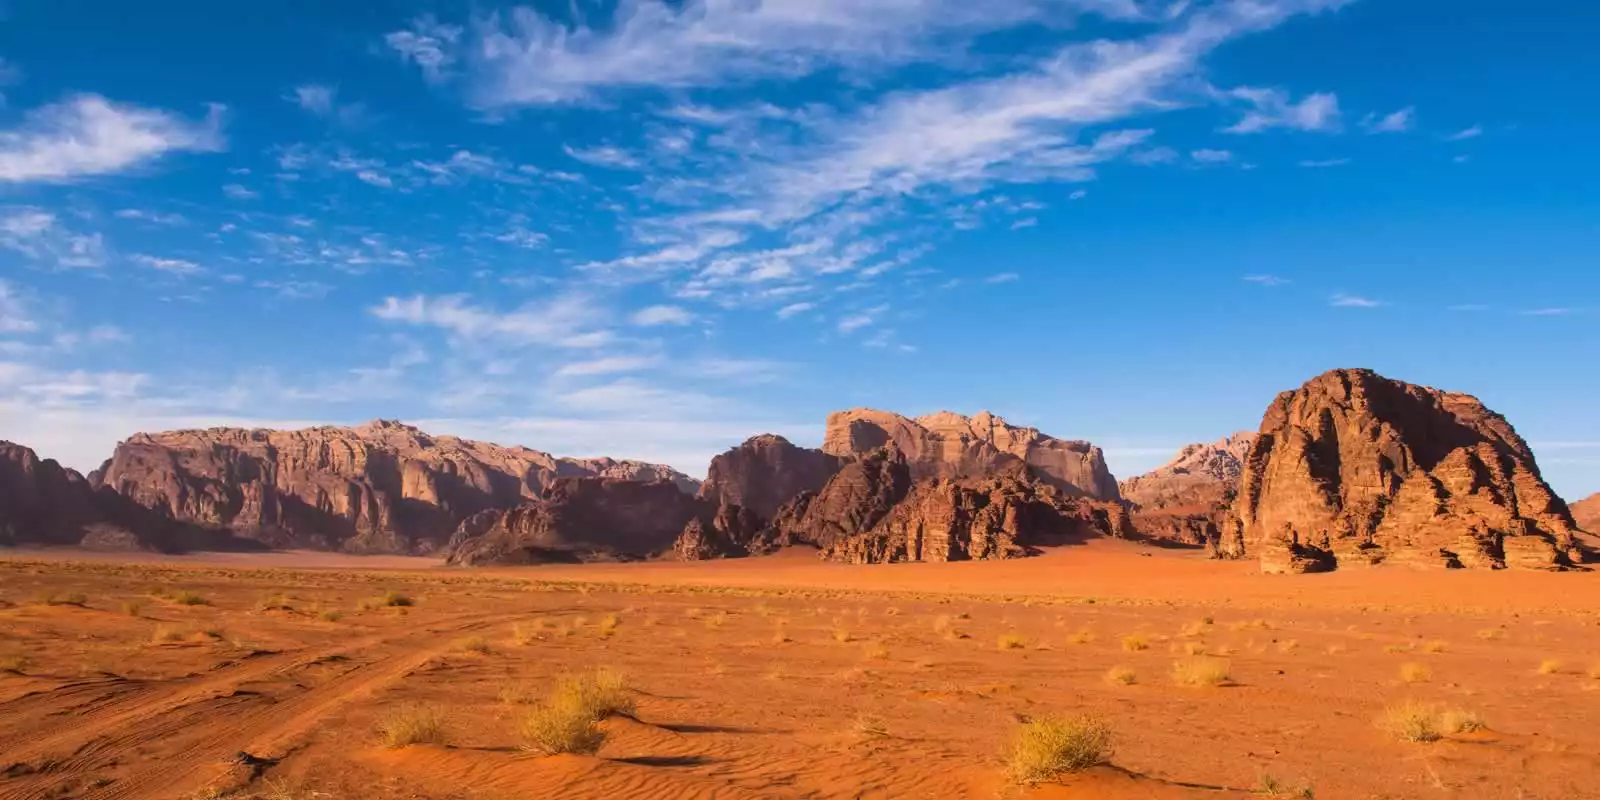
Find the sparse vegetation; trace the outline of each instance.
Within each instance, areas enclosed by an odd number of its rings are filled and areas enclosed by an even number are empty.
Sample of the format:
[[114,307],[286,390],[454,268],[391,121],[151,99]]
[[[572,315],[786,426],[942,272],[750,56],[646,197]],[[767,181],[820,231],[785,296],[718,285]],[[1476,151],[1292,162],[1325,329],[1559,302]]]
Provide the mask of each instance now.
[[1564,665],[1560,660],[1554,659],[1543,659],[1537,667],[1537,673],[1544,675],[1551,675],[1560,673],[1563,669]]
[[1131,634],[1123,637],[1121,641],[1122,648],[1126,651],[1131,652],[1143,651],[1149,648],[1149,641],[1145,636],[1137,634]]
[[1075,717],[1037,719],[1026,723],[1017,731],[1006,753],[1007,773],[1012,782],[1019,785],[1032,785],[1109,762],[1113,752],[1112,731],[1104,721],[1093,716],[1084,715]]
[[414,599],[407,595],[394,590],[390,590],[381,595],[377,598],[380,606],[396,608],[403,607],[410,607],[415,605]]
[[174,604],[185,606],[195,606],[210,605],[210,601],[201,595],[192,591],[186,590],[181,590],[171,594],[169,598]]
[[1137,683],[1137,674],[1130,668],[1123,666],[1117,666],[1111,668],[1106,674],[1105,678],[1108,683],[1115,685],[1132,685]]
[[852,637],[849,631],[842,627],[836,627],[832,629],[832,638],[839,643],[847,643],[851,641]]
[[343,617],[343,613],[336,609],[325,609],[318,612],[317,618],[322,621],[331,623],[340,621]]
[[282,611],[293,611],[294,607],[287,598],[281,595],[271,595],[260,598],[256,605],[257,612]]
[[883,642],[879,641],[868,645],[864,651],[864,656],[869,659],[876,660],[885,660],[889,658],[889,650]]
[[1438,726],[1441,732],[1447,735],[1475,732],[1483,730],[1486,726],[1481,717],[1474,712],[1461,709],[1447,709],[1440,712],[1438,719]]
[[624,677],[615,671],[602,669],[589,676],[563,678],[551,694],[524,717],[519,726],[526,749],[549,755],[568,753],[590,754],[596,752],[605,740],[605,734],[596,725],[601,720],[614,714],[631,715],[636,706]]
[[1269,773],[1263,773],[1258,780],[1258,787],[1251,793],[1260,797],[1276,798],[1300,798],[1304,800],[1311,800],[1315,797],[1314,790],[1308,785],[1294,787]]
[[1400,666],[1399,672],[1402,682],[1410,684],[1425,682],[1431,679],[1431,671],[1426,665],[1408,661]]
[[615,634],[620,624],[620,618],[615,614],[607,614],[600,619],[597,628],[598,633],[604,638],[609,638]]
[[130,600],[122,603],[120,607],[123,613],[129,616],[136,617],[141,616],[144,608],[144,603],[137,600]]
[[1423,644],[1422,650],[1427,653],[1438,654],[1446,652],[1448,648],[1448,644],[1444,641],[1440,640],[1431,640]]
[[378,726],[380,738],[387,747],[398,748],[416,744],[442,744],[446,741],[442,713],[430,706],[412,704],[392,710],[380,719]]
[[853,723],[853,728],[856,734],[863,738],[883,738],[888,736],[888,729],[886,721],[881,717],[861,712],[855,719]]
[[1229,662],[1225,659],[1204,657],[1182,659],[1174,663],[1172,674],[1175,683],[1182,686],[1203,687],[1213,687],[1223,685],[1231,681]]
[[1009,633],[1000,635],[997,639],[997,649],[1004,651],[1009,650],[1024,649],[1028,643],[1026,638],[1018,634]]
[[455,642],[455,649],[462,652],[475,653],[481,655],[488,655],[492,654],[492,648],[489,642],[483,636],[471,636]]
[[1086,630],[1080,630],[1068,635],[1067,639],[1068,643],[1082,645],[1094,641],[1094,634]]
[[42,598],[41,602],[46,605],[55,606],[68,606],[85,607],[88,602],[87,594],[80,592],[71,592],[64,594],[49,594]]

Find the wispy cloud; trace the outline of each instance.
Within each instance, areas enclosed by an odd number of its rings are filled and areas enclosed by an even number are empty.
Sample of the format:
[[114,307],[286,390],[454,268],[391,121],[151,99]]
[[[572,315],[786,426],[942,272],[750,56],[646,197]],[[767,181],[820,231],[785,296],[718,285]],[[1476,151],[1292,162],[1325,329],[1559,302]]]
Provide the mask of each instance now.
[[1226,133],[1243,134],[1257,133],[1275,128],[1282,128],[1304,131],[1333,131],[1339,128],[1341,116],[1337,98],[1333,93],[1312,93],[1297,103],[1292,101],[1287,93],[1277,89],[1250,87],[1240,87],[1225,92],[1226,96],[1243,101],[1253,106],[1236,124],[1223,129]]
[[630,321],[635,325],[647,327],[686,325],[694,321],[694,315],[686,309],[678,306],[664,305],[656,305],[640,309],[630,316]]
[[156,257],[142,254],[136,254],[129,257],[133,262],[150,269],[160,271],[179,276],[193,276],[202,274],[206,271],[200,265],[193,262],[181,259]]
[[306,112],[344,126],[357,126],[367,121],[368,115],[364,104],[357,102],[339,102],[337,87],[318,84],[307,84],[295,88],[288,98]]
[[592,376],[635,373],[658,366],[661,359],[655,356],[612,356],[564,364],[554,371],[553,376],[559,378],[588,377]]
[[622,169],[630,169],[637,168],[640,164],[637,158],[622,149],[612,146],[599,146],[587,148],[576,148],[566,145],[565,152],[574,159],[590,165]]
[[888,305],[879,305],[874,307],[842,317],[837,324],[837,331],[842,334],[849,334],[864,328],[874,325],[878,320],[888,309]]
[[587,298],[576,295],[557,297],[547,302],[526,305],[514,311],[503,312],[471,304],[466,297],[457,295],[435,297],[418,295],[408,298],[388,297],[382,304],[370,310],[380,320],[438,328],[466,339],[489,339],[528,345],[538,344],[572,348],[598,347],[611,341],[611,334],[598,324],[600,312]]
[[114,212],[114,216],[121,219],[141,221],[164,226],[178,226],[186,224],[187,220],[183,215],[176,213],[167,213],[138,209],[122,209]]
[[65,269],[98,268],[104,266],[108,259],[108,249],[101,233],[85,233],[68,228],[54,213],[31,207],[16,207],[0,213],[0,247],[14,251],[41,263]]
[[1528,310],[1521,312],[1524,316],[1565,316],[1575,313],[1575,309],[1564,307],[1547,307]]
[[1289,279],[1274,275],[1268,274],[1253,274],[1242,277],[1244,281],[1267,287],[1274,287],[1286,285],[1292,282]]
[[1228,150],[1212,149],[1196,149],[1189,154],[1196,163],[1205,164],[1222,164],[1231,163],[1234,159],[1234,153]]
[[1300,167],[1311,168],[1327,168],[1343,166],[1350,164],[1353,160],[1349,158],[1336,158],[1338,159],[1314,160],[1303,160],[1297,163]]
[[425,14],[414,19],[408,29],[389,33],[385,37],[385,43],[404,60],[415,63],[429,81],[440,81],[456,61],[454,52],[464,30],[459,26],[441,24],[432,14]]
[[0,333],[9,334],[30,333],[38,330],[39,325],[21,292],[9,281],[0,278]]
[[1415,126],[1415,108],[1410,106],[1388,114],[1380,116],[1373,114],[1367,115],[1362,121],[1362,127],[1368,134],[1397,133],[1409,131]]
[[1344,293],[1336,293],[1330,300],[1330,305],[1334,307],[1353,308],[1376,308],[1386,304],[1381,301],[1367,298],[1362,296]]
[[55,182],[125,172],[176,152],[210,152],[222,149],[222,107],[214,105],[203,121],[191,121],[166,111],[115,103],[99,95],[83,94],[28,112],[19,128],[0,132],[0,182]]
[[227,184],[222,187],[223,194],[232,199],[239,200],[251,200],[259,197],[259,193],[252,190],[240,184]]
[[984,279],[984,283],[993,285],[1014,282],[1020,280],[1020,274],[1013,272],[1003,272],[998,274],[990,275]]
[[809,302],[800,302],[787,305],[781,308],[776,312],[776,316],[781,319],[788,319],[792,317],[816,309],[816,304]]
[[1480,125],[1475,125],[1448,135],[1443,138],[1447,141],[1462,141],[1480,137],[1484,132]]

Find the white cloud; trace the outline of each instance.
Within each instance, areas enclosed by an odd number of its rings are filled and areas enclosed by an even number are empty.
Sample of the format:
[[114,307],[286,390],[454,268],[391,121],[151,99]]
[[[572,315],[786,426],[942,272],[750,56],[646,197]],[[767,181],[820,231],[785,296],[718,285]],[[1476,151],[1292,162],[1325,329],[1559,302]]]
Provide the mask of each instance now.
[[0,246],[17,252],[37,261],[45,262],[66,269],[103,267],[108,258],[103,236],[98,233],[87,234],[71,230],[62,224],[54,214],[30,207],[19,207],[0,219]]
[[29,333],[39,330],[39,323],[34,319],[27,302],[12,284],[4,279],[0,279],[0,333],[8,334]]
[[596,325],[599,313],[586,298],[576,295],[561,296],[542,304],[528,304],[515,311],[501,312],[470,304],[464,296],[415,296],[408,298],[387,297],[382,305],[372,308],[370,313],[382,320],[439,328],[457,336],[472,339],[495,339],[518,344],[541,344],[572,348],[586,348],[600,346],[610,341],[610,334]]
[[649,86],[679,88],[720,85],[769,77],[797,77],[828,66],[867,67],[932,58],[947,59],[956,52],[950,40],[953,32],[978,33],[1030,21],[1067,25],[1079,14],[1096,13],[1119,19],[1145,19],[1146,15],[1134,0],[997,0],[977,6],[958,0],[886,0],[873,4],[868,14],[853,0],[689,0],[681,4],[649,0],[623,0],[608,17],[591,26],[584,18],[572,25],[524,7],[473,19],[466,34],[426,17],[387,37],[390,46],[421,65],[433,80],[458,60],[467,63],[473,104],[483,107],[542,105],[587,101],[602,90]]
[[1017,220],[1010,226],[1010,230],[1018,230],[1035,227],[1039,224],[1039,220],[1034,217],[1030,217]]
[[1335,158],[1337,159],[1315,160],[1303,160],[1297,163],[1299,166],[1307,168],[1329,168],[1347,165],[1353,161],[1349,158]]
[[1370,133],[1397,133],[1409,131],[1414,126],[1415,108],[1410,106],[1380,117],[1369,115],[1363,119],[1362,126]]
[[639,372],[656,366],[661,362],[658,356],[613,356],[565,364],[554,371],[553,376],[559,378],[581,377]]
[[984,279],[984,283],[989,284],[998,284],[1014,282],[1020,280],[1020,274],[1013,272],[1004,272],[992,275]]
[[1445,141],[1462,141],[1476,138],[1482,135],[1484,131],[1479,125],[1474,125],[1470,127],[1456,132],[1445,137]]
[[634,325],[642,326],[687,325],[694,321],[694,315],[682,307],[667,305],[657,305],[640,309],[629,318]]
[[1384,306],[1383,302],[1356,295],[1344,293],[1337,293],[1330,299],[1330,305],[1335,307],[1358,308],[1374,308]]
[[114,103],[99,95],[83,94],[28,112],[19,128],[0,132],[0,182],[56,182],[91,176],[121,173],[176,152],[210,152],[222,149],[221,122],[222,106],[213,106],[204,120],[195,123],[165,111]]
[[339,103],[337,87],[317,84],[307,84],[295,88],[288,99],[310,114],[347,126],[358,125],[366,120],[366,109],[363,103]]
[[860,312],[844,316],[837,322],[837,331],[842,334],[849,334],[861,329],[875,324],[878,318],[889,309],[887,305],[879,305]]
[[796,315],[816,309],[816,304],[809,302],[800,302],[787,305],[779,309],[775,314],[781,319],[788,319]]
[[148,268],[179,276],[192,276],[202,274],[206,271],[199,265],[193,262],[181,259],[163,258],[140,254],[136,254],[129,257],[132,261]]
[[393,185],[393,180],[389,177],[381,173],[371,169],[362,169],[355,172],[358,179],[368,184],[382,188],[391,188]]
[[1068,199],[1074,201],[1082,199],[1089,195],[1087,190],[1078,189],[1080,190],[1075,190],[1069,194]]
[[1223,164],[1232,162],[1234,158],[1234,153],[1228,150],[1214,149],[1196,149],[1189,154],[1196,163],[1207,164]]
[[592,165],[621,169],[633,169],[640,166],[638,159],[624,150],[613,146],[597,146],[589,148],[574,148],[569,145],[564,147],[565,152],[571,157],[579,161]]
[[1547,307],[1520,312],[1524,315],[1529,316],[1565,316],[1574,313],[1574,309],[1565,307]]
[[1292,102],[1287,93],[1277,89],[1249,87],[1241,87],[1228,91],[1224,95],[1242,100],[1254,106],[1238,123],[1223,130],[1228,133],[1242,134],[1255,133],[1275,128],[1285,128],[1304,131],[1331,131],[1339,128],[1340,112],[1336,95],[1329,93],[1314,93],[1306,96],[1298,103]]
[[1254,274],[1244,276],[1242,280],[1252,283],[1267,287],[1274,287],[1289,284],[1291,280],[1270,274]]
[[187,224],[187,219],[179,213],[166,213],[137,209],[122,209],[114,212],[114,216],[120,219],[143,221],[158,225],[171,226],[177,226]]
[[227,197],[237,200],[248,200],[258,198],[260,194],[240,184],[227,184],[222,187],[222,191]]

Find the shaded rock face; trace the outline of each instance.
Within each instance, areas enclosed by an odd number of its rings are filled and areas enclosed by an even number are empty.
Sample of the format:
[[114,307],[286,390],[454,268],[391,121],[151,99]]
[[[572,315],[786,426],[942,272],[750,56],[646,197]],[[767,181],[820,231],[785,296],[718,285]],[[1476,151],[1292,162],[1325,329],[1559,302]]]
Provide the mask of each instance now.
[[755,542],[756,549],[806,543],[819,548],[826,559],[856,563],[1001,559],[1029,555],[1037,545],[1060,544],[1095,535],[1124,536],[1133,533],[1123,505],[1072,497],[1019,462],[996,474],[980,478],[912,480],[909,463],[897,449],[888,446],[844,467],[818,494],[804,493],[779,510],[772,523]]
[[325,427],[288,431],[219,428],[136,435],[119,445],[111,460],[90,480],[164,517],[256,540],[273,547],[298,547],[366,553],[429,553],[439,548],[463,519],[486,510],[508,508],[530,499],[563,476],[603,475],[614,478],[671,478],[682,491],[693,491],[694,481],[662,466],[607,459],[561,459],[527,448],[508,448],[446,436],[436,437],[398,423],[379,421],[353,428]]
[[818,450],[797,447],[781,436],[767,434],[754,437],[712,459],[706,477],[700,487],[699,496],[713,503],[736,505],[769,519],[780,506],[802,493],[819,491],[844,465],[847,459]]
[[1256,437],[1254,433],[1240,432],[1212,443],[1185,445],[1169,463],[1146,474],[1125,480],[1119,486],[1122,498],[1132,505],[1133,525],[1142,534],[1156,539],[1197,546],[1215,543],[1243,470],[1243,460]]
[[1368,370],[1337,370],[1316,377],[1297,390],[1280,394],[1266,412],[1258,434],[1245,459],[1243,473],[1217,549],[1222,556],[1258,555],[1264,572],[1308,572],[1388,562],[1443,567],[1559,568],[1587,556],[1567,506],[1544,484],[1530,449],[1507,421],[1473,397],[1390,380]]
[[0,441],[0,545],[66,545],[103,550],[155,550],[176,552],[194,549],[231,550],[263,549],[256,543],[237,540],[230,535],[192,527],[161,517],[108,490],[95,488],[90,480],[50,459],[40,459],[29,447]]
[[1600,494],[1596,494],[1571,504],[1570,509],[1578,526],[1582,529],[1591,533],[1600,534]]
[[658,555],[673,550],[686,526],[704,513],[705,505],[667,481],[648,482],[598,478],[555,478],[542,497],[507,510],[490,510],[468,517],[458,527],[447,545],[446,562],[453,565],[524,564],[602,560],[628,560]]
[[1118,490],[1100,449],[1086,442],[1059,440],[1031,428],[1016,427],[985,411],[971,418],[945,411],[912,419],[891,413],[867,409],[854,409],[829,415],[822,451],[834,455],[853,459],[891,443],[903,453],[915,479],[950,479],[988,476],[1015,461],[1031,467],[1038,477],[1070,493],[1105,500],[1118,499]]

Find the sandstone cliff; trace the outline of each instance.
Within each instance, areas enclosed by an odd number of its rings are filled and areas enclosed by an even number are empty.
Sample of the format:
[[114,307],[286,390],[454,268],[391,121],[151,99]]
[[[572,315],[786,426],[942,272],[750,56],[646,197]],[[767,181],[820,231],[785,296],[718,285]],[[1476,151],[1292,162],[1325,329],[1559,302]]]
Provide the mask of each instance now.
[[379,421],[353,428],[323,427],[289,431],[220,428],[136,435],[119,445],[111,459],[90,480],[168,518],[253,539],[274,547],[302,547],[372,553],[428,553],[437,549],[464,518],[485,510],[507,508],[537,497],[545,487],[563,476],[600,476],[646,480],[669,478],[683,491],[693,491],[696,482],[668,468],[628,461],[562,459],[522,447],[509,448],[446,436],[436,437],[400,423]]
[[1118,499],[1117,484],[1107,468],[1101,450],[1087,442],[1058,440],[1031,428],[1016,427],[984,411],[970,418],[946,411],[912,419],[891,413],[867,409],[855,409],[829,414],[822,451],[839,457],[856,458],[891,443],[904,454],[915,479],[980,477],[997,472],[1011,462],[1020,462],[1032,468],[1038,477],[1070,493],[1105,500]]
[[769,519],[782,505],[802,493],[819,491],[843,466],[848,459],[817,450],[797,447],[781,436],[765,434],[750,439],[712,459],[706,477],[700,487],[699,496],[713,503],[737,505]]
[[1589,533],[1600,534],[1600,494],[1596,494],[1571,504],[1570,509],[1578,526]]
[[1213,443],[1185,445],[1169,463],[1146,474],[1124,480],[1119,486],[1121,496],[1133,506],[1133,524],[1140,533],[1153,538],[1190,545],[1203,545],[1217,540],[1225,514],[1242,473],[1243,459],[1256,437],[1255,433],[1239,432]]
[[1265,572],[1316,571],[1387,562],[1434,566],[1557,568],[1585,556],[1570,511],[1543,481],[1531,451],[1509,423],[1473,397],[1394,381],[1365,370],[1335,370],[1312,379],[1298,390],[1281,393],[1268,409],[1249,452],[1218,551],[1224,555],[1256,554]]
[[446,557],[451,565],[514,564],[648,558],[671,551],[686,525],[705,511],[705,504],[666,481],[648,482],[593,477],[555,479],[541,497],[509,509],[480,512],[464,520],[449,541]]
[[1070,495],[1019,461],[982,477],[913,479],[909,462],[897,448],[887,446],[845,466],[820,492],[802,494],[779,510],[771,525],[754,541],[757,549],[804,543],[820,548],[825,558],[856,563],[1001,559],[1029,555],[1035,546],[1067,543],[1091,536],[1126,536],[1133,532],[1121,503],[1094,501]]

